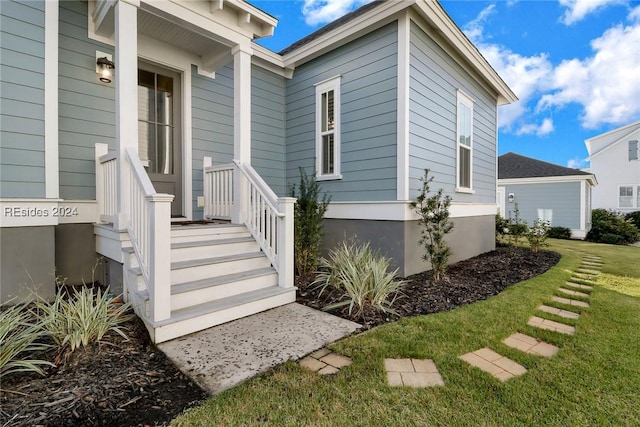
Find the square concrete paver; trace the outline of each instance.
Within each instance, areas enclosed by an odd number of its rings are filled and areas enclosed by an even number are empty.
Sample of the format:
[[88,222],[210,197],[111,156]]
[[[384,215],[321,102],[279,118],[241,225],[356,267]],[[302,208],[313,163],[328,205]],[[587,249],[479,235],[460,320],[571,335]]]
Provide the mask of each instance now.
[[532,316],[528,321],[528,325],[542,329],[561,333],[569,335],[575,334],[575,327],[558,322],[546,319],[541,318],[536,316]]
[[537,309],[541,311],[556,315],[564,318],[571,319],[577,319],[581,316],[579,314],[571,311],[563,310],[555,307],[545,306],[547,305],[542,305],[537,308]]
[[325,347],[312,353],[299,361],[299,364],[304,367],[322,375],[327,375],[337,373],[342,368],[351,364],[352,360],[348,357],[335,353]]
[[404,386],[409,387],[420,388],[444,385],[444,382],[434,362],[429,359],[385,359],[384,363],[387,374],[387,381],[390,387],[399,387]]
[[584,268],[579,268],[575,270],[576,273],[581,274],[593,276],[596,276],[600,274],[600,271]]
[[496,378],[504,382],[516,376],[522,375],[527,371],[525,367],[506,357],[488,348],[483,348],[458,357],[471,365],[480,369],[490,374]]
[[547,357],[552,357],[559,351],[558,347],[522,333],[516,333],[503,340],[503,343],[510,347],[517,349],[526,353]]
[[560,287],[559,289],[558,287],[558,291],[564,294],[572,296],[576,296],[584,298],[589,298],[590,295],[586,293],[578,291],[576,291]]
[[589,303],[582,301],[565,298],[556,296],[552,296],[552,301],[572,306],[587,308],[590,306]]
[[592,286],[591,286],[578,283],[568,281],[564,283],[566,284],[565,285],[570,287],[589,291],[594,289],[593,288]]

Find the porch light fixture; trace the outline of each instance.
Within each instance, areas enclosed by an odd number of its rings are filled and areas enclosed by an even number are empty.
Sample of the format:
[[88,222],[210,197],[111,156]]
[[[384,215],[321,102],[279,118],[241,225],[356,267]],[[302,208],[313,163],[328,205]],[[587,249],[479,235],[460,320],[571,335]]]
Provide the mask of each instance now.
[[515,197],[514,193],[509,193],[508,197],[508,201],[511,203],[513,203],[515,199]]
[[111,83],[112,79],[112,70],[115,69],[115,65],[112,59],[111,55],[96,51],[96,72],[99,76],[99,80],[104,83]]

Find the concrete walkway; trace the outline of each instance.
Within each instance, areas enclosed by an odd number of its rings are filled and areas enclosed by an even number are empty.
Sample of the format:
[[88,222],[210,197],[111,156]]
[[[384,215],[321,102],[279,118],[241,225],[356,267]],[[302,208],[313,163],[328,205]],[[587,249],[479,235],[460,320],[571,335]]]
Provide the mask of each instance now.
[[177,367],[210,394],[215,395],[288,360],[295,360],[355,332],[361,325],[299,304],[292,303],[157,345]]

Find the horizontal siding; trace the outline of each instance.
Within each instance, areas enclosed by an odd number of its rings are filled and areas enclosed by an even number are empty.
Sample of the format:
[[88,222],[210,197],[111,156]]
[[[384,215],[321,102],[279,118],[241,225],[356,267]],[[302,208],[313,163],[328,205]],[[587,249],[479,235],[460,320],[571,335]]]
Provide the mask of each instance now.
[[201,219],[203,215],[203,209],[197,207],[197,196],[203,194],[203,186],[202,169],[204,156],[212,157],[214,164],[221,164],[230,163],[233,158],[233,125],[234,121],[233,110],[233,69],[231,65],[216,71],[215,80],[197,74],[196,67],[192,66],[192,141],[193,169],[192,180],[193,198],[192,202],[194,219]]
[[552,209],[552,226],[559,226],[574,229],[580,229],[580,182],[570,182],[568,183],[551,183],[529,184],[511,185],[505,186],[505,195],[514,194],[514,203],[506,203],[505,218],[514,217],[515,204],[518,204],[521,219],[526,220],[529,226],[533,225],[534,220],[538,218],[538,209]]
[[64,1],[60,3],[59,44],[59,167],[60,197],[66,199],[88,200],[95,199],[95,174],[94,147],[96,143],[110,144],[110,149],[115,149],[115,84],[104,84],[100,83],[95,72],[95,50],[113,53],[113,47],[88,39],[87,34],[87,3],[83,1]]
[[286,186],[285,155],[286,157],[285,134],[285,78],[253,65],[252,70],[252,104],[251,141],[252,145],[251,156],[252,165],[260,175],[278,196],[285,196],[287,192]]
[[[421,185],[419,180],[424,174],[424,169],[429,168],[434,179],[433,189],[443,188],[446,194],[451,195],[454,201],[480,203],[495,203],[496,173],[496,129],[497,113],[496,96],[489,93],[479,84],[449,55],[412,21],[411,25],[410,68],[409,159],[410,197],[415,198]],[[456,179],[456,109],[458,88],[474,99],[473,122],[473,184],[474,194],[455,193]]]
[[45,143],[44,104],[45,22],[44,1],[17,1],[1,0],[0,6],[0,103],[0,198],[45,198]]
[[394,22],[307,63],[296,69],[293,78],[287,82],[286,102],[287,180],[289,184],[297,184],[299,179],[299,167],[303,167],[309,175],[315,168],[315,84],[338,74],[341,78],[341,180],[321,182],[322,189],[331,195],[333,201],[364,200],[379,201],[396,199],[397,87],[397,23]]

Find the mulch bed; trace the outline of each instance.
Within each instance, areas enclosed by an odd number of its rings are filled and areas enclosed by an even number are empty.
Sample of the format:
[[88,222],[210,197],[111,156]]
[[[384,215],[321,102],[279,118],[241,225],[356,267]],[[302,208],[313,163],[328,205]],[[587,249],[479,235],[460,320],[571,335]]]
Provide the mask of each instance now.
[[[109,334],[102,342],[77,351],[60,367],[49,369],[45,377],[34,374],[11,374],[0,383],[0,425],[21,426],[139,426],[166,425],[176,416],[186,409],[202,402],[208,395],[178,371],[150,341],[146,329],[140,320],[136,318],[126,324],[129,341],[124,341],[117,333]],[[557,253],[542,251],[536,254],[526,249],[516,249],[512,256],[507,256],[505,247],[448,267],[447,280],[435,282],[429,272],[418,274],[410,277],[394,307],[400,316],[366,312],[364,318],[351,318],[367,329],[403,317],[445,311],[496,295],[508,286],[543,273],[557,263],[560,257]],[[340,300],[344,297],[335,290],[320,295],[317,287],[310,284],[313,278],[297,278],[298,302],[318,309]],[[349,319],[347,307],[329,312]]]
[[[511,285],[544,273],[559,261],[560,255],[554,252],[542,251],[535,253],[525,248],[512,249],[513,253],[509,256],[507,248],[501,247],[495,250],[449,266],[444,280],[434,281],[430,270],[405,278],[409,281],[402,289],[402,293],[392,307],[399,315],[394,315],[366,309],[362,316],[349,316],[348,306],[332,309],[329,313],[361,323],[364,330],[405,317],[446,311],[496,295]],[[319,309],[346,299],[341,291],[328,288],[321,294],[317,285],[311,284],[313,277],[299,278],[296,284],[299,288],[297,302]]]
[[129,341],[114,333],[109,333],[102,342],[74,352],[61,367],[49,369],[45,377],[35,374],[22,374],[8,375],[0,385],[0,425],[23,426],[139,426],[166,425],[184,410],[201,402],[207,397],[206,393],[176,369],[150,341],[148,331],[137,317],[124,325]]

